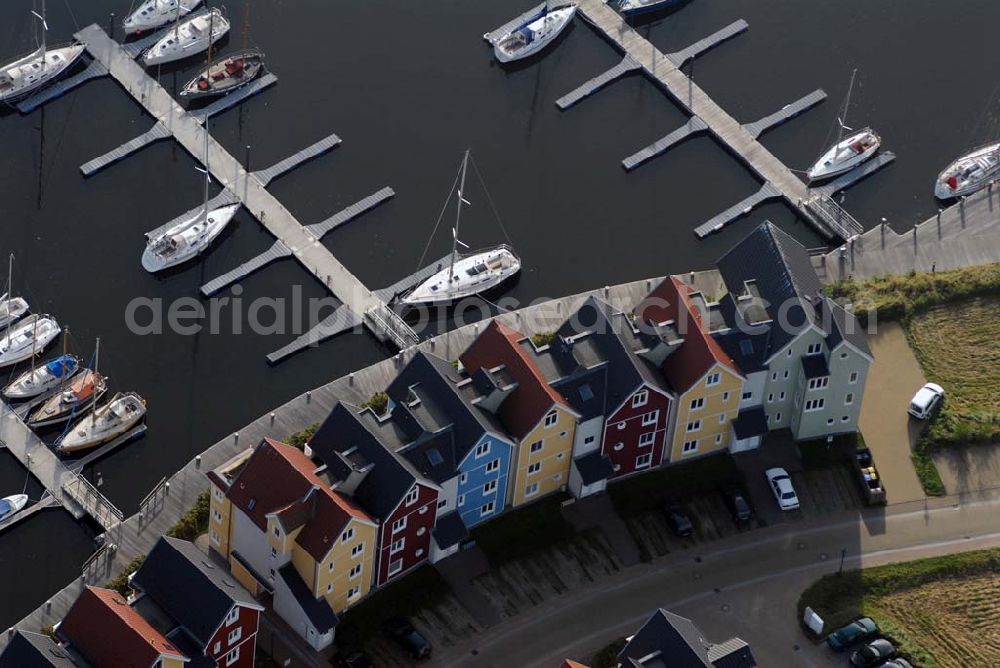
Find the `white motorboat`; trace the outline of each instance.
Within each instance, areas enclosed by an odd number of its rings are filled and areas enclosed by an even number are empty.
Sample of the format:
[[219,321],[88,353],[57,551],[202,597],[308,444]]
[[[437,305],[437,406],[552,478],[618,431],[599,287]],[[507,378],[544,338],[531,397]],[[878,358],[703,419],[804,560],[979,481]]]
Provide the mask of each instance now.
[[46,38],[47,30],[45,2],[42,0],[41,13],[31,13],[42,22],[41,44],[37,50],[14,61],[0,67],[0,102],[11,103],[26,96],[56,79],[80,58],[85,49],[83,44],[73,44],[51,48],[47,47]]
[[230,30],[230,23],[218,8],[214,8],[209,11],[203,12],[178,22],[174,29],[169,31],[147,50],[142,58],[144,65],[149,66],[172,62],[196,55],[207,50],[210,44],[214,44]]
[[0,367],[7,366],[23,361],[42,351],[60,332],[60,327],[52,316],[35,314],[22,321],[15,326],[9,329],[8,333],[0,340]]
[[27,301],[19,297],[8,298],[5,293],[0,299],[0,329],[15,322],[25,315],[29,309]]
[[130,14],[123,20],[123,28],[127,34],[140,33],[144,31],[157,29],[173,21],[177,21],[186,16],[200,4],[202,0],[145,0]]
[[1000,142],[980,147],[957,159],[946,167],[938,177],[935,186],[935,196],[940,199],[947,199],[964,196],[973,193],[986,186],[1000,175]]
[[576,6],[572,4],[551,8],[547,4],[543,9],[509,32],[501,36],[493,42],[495,58],[502,63],[523,59],[536,54],[557,37],[571,22],[576,12]]
[[58,387],[75,374],[80,369],[80,362],[75,356],[63,354],[39,367],[25,372],[12,382],[3,391],[3,396],[12,400],[21,400],[33,398]]
[[142,265],[148,272],[153,273],[178,265],[197,256],[204,251],[225,228],[232,219],[240,205],[232,204],[205,212],[201,211],[192,217],[168,229],[160,235],[149,240],[142,257]]
[[78,422],[62,437],[57,446],[59,452],[70,453],[92,448],[112,440],[125,433],[141,421],[146,412],[146,404],[144,399],[135,392],[117,394],[106,404],[88,414]]
[[28,501],[28,496],[24,494],[18,494],[0,498],[0,521],[8,519],[24,508]]
[[[876,154],[881,144],[881,137],[873,130],[867,127],[859,131],[855,131],[846,125],[847,114],[850,106],[850,100],[857,72],[856,68],[852,74],[841,116],[837,118],[838,139],[828,150],[823,153],[806,173],[810,181],[818,181],[851,171]],[[845,131],[851,134],[845,138]]]

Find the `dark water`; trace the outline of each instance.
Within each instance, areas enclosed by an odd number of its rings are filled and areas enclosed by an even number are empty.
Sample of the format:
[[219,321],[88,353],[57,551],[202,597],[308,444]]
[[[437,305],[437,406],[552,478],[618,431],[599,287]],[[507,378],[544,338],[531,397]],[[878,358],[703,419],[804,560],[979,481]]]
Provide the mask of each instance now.
[[[769,217],[811,247],[822,241],[781,204],[766,205],[722,233],[699,242],[691,228],[759,187],[742,165],[707,137],[690,141],[628,175],[619,160],[683,123],[684,114],[641,76],[627,77],[567,112],[558,112],[553,101],[621,56],[579,21],[545,57],[510,71],[496,65],[480,36],[524,9],[517,2],[261,0],[253,4],[251,42],[263,48],[278,85],[211,122],[213,134],[241,159],[249,143],[254,168],[270,164],[334,131],[344,139],[342,147],[272,184],[271,191],[305,222],[318,221],[387,184],[397,191],[396,199],[324,239],[337,256],[370,287],[386,285],[415,269],[464,148],[471,147],[526,271],[512,294],[529,300],[707,265],[758,222]],[[30,116],[0,115],[2,187],[0,250],[17,254],[16,289],[72,329],[71,348],[89,357],[96,336],[102,339],[101,369],[112,377],[113,389],[138,391],[149,400],[149,436],[97,464],[107,495],[129,513],[153,484],[225,434],[302,391],[381,358],[385,352],[368,336],[344,336],[271,369],[263,357],[293,336],[135,336],[125,327],[125,306],[137,297],[196,297],[198,286],[269,246],[273,239],[244,212],[202,261],[160,279],[141,270],[142,233],[201,202],[201,181],[190,155],[163,141],[87,180],[78,165],[151,127],[152,121],[110,78],[92,82]],[[999,4],[973,1],[895,1],[697,0],[644,28],[658,47],[674,51],[742,16],[751,30],[698,60],[694,77],[740,120],[753,121],[821,85],[830,95],[828,102],[767,135],[763,142],[792,167],[804,168],[823,146],[854,66],[860,70],[850,121],[877,126],[898,162],[849,192],[845,205],[869,226],[884,215],[901,230],[936,210],[930,187],[937,171],[961,150],[996,134]],[[0,628],[13,622],[69,579],[92,550],[91,535],[60,511],[47,511],[0,538]],[[299,284],[306,298],[325,293],[293,260],[284,260],[244,281],[242,298],[289,297]],[[124,2],[49,0],[50,41],[63,40],[79,26],[127,13]],[[27,0],[0,3],[0,52],[5,60],[30,48]],[[472,207],[463,219],[463,240],[474,246],[504,240],[484,196],[471,185]],[[0,460],[3,494],[20,491],[24,473],[9,456]],[[199,69],[193,61],[161,69],[160,80],[169,88],[181,85]],[[226,47],[240,47],[244,3],[233,0],[225,4],[235,25]],[[444,255],[449,243],[444,225],[428,257]]]

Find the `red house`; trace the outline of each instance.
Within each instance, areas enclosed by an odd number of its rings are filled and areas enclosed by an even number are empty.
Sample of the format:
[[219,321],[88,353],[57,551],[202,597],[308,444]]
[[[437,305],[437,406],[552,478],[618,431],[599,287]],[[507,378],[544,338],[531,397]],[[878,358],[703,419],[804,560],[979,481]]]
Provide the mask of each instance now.
[[362,410],[339,401],[310,441],[310,448],[326,464],[328,474],[336,480],[332,488],[350,497],[379,522],[375,586],[380,586],[426,562],[430,551],[431,533],[435,526],[439,487],[420,475],[406,459],[396,453],[408,444],[407,435],[389,418],[381,419],[370,409]]

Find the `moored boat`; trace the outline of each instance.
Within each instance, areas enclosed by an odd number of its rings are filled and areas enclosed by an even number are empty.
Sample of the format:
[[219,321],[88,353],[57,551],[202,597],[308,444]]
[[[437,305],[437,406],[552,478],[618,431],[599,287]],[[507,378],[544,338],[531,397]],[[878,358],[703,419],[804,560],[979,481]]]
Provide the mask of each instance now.
[[25,315],[30,308],[26,300],[20,297],[9,298],[5,293],[0,299],[0,328],[3,328],[10,324],[15,322]]
[[144,65],[149,66],[168,63],[199,54],[223,37],[230,30],[230,23],[218,8],[214,8],[208,11],[197,14],[178,22],[174,29],[169,31],[147,50],[142,58]]
[[26,360],[42,351],[60,333],[60,328],[55,319],[47,315],[34,314],[18,323],[0,340],[0,367],[7,366]]
[[537,53],[556,38],[571,22],[576,12],[576,6],[572,4],[551,8],[547,4],[540,12],[530,17],[509,32],[501,36],[493,42],[495,58],[504,63],[526,58]]
[[59,452],[70,453],[92,448],[112,440],[127,432],[143,418],[146,412],[146,404],[144,399],[135,392],[117,394],[106,404],[89,413],[72,427],[61,439],[57,446]]
[[57,387],[75,374],[79,369],[80,365],[79,361],[75,356],[66,354],[56,358],[37,368],[26,371],[3,389],[3,396],[12,400],[22,400],[36,397]]
[[939,175],[935,184],[935,196],[939,199],[947,199],[964,196],[973,193],[986,186],[1000,176],[1000,142],[982,146],[957,159],[947,166]]
[[869,159],[877,152],[881,144],[881,138],[875,131],[869,128],[865,128],[839,141],[820,157],[814,165],[808,170],[807,174],[810,181],[815,181],[829,178],[844,173],[853,169]]
[[40,14],[33,11],[32,14],[41,21],[42,27],[40,46],[37,50],[0,67],[0,102],[12,103],[30,94],[56,79],[80,58],[85,49],[84,45],[75,43],[53,48],[47,47],[47,30],[45,2],[42,0]]
[[140,33],[147,30],[153,30],[185,17],[200,4],[202,0],[145,0],[131,13],[123,20],[123,28],[127,34]]
[[0,498],[0,521],[5,520],[9,518],[24,508],[28,500],[28,496],[24,494],[18,494]]
[[647,13],[673,8],[682,4],[688,0],[621,0],[618,3],[618,9],[623,16],[635,16]]
[[209,66],[196,77],[187,83],[180,93],[181,96],[195,99],[230,93],[253,80],[263,69],[263,55],[258,49],[251,49],[233,54]]
[[29,427],[35,428],[52,425],[64,422],[75,415],[79,415],[90,407],[103,395],[107,388],[107,380],[97,372],[87,369],[75,377],[66,389],[49,398],[29,416],[27,423]]
[[149,272],[154,273],[180,264],[201,254],[225,228],[232,219],[240,204],[229,205],[205,212],[201,211],[191,218],[177,224],[156,237],[149,240],[142,256],[142,266]]

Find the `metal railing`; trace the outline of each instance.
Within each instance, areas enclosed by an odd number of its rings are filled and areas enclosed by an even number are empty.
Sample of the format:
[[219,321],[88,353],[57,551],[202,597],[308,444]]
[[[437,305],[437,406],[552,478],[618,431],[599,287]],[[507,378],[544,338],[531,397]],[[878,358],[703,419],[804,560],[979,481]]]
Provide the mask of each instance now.
[[807,209],[819,218],[821,222],[830,228],[832,232],[845,241],[864,232],[862,225],[842,207],[827,195],[816,194],[805,202]]
[[386,305],[378,305],[366,311],[365,315],[370,321],[374,329],[382,334],[401,350],[404,350],[419,343],[419,337],[413,329],[403,320],[401,316]]
[[125,519],[123,513],[112,503],[88,480],[78,473],[63,485],[63,491],[86,512],[94,518],[106,531]]

